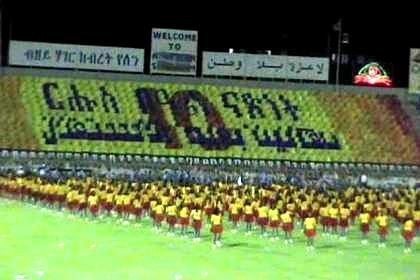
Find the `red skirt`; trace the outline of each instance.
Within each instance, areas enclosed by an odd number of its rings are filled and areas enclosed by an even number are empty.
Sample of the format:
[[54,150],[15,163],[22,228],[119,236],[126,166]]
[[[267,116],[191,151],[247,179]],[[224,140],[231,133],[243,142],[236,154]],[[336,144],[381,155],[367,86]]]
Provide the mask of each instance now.
[[168,224],[171,224],[169,225],[173,226],[175,225],[177,220],[176,216],[174,216],[170,215],[172,216],[167,216],[166,220]]
[[402,233],[402,235],[406,241],[411,241],[415,236],[415,232],[413,231],[408,231],[404,230]]
[[284,231],[289,233],[293,231],[294,227],[293,223],[283,223],[283,226],[282,227]]
[[59,194],[61,195],[58,195],[57,199],[59,203],[62,203],[60,204],[64,203],[66,198],[64,194]]
[[337,219],[335,218],[329,218],[329,225],[332,227],[337,227],[338,223]]
[[308,210],[306,208],[305,210],[301,210],[299,213],[299,215],[301,219],[305,219],[306,218],[308,214]]
[[370,231],[370,225],[367,223],[362,223],[360,226],[360,230],[364,233],[366,234],[367,233]]
[[200,230],[202,227],[202,221],[200,220],[193,220],[192,225],[192,227],[196,230]]
[[350,212],[350,216],[353,221],[358,215],[358,213],[356,209],[355,210],[351,210]]
[[85,202],[81,203],[79,203],[78,206],[79,210],[83,210],[87,208],[87,203]]
[[164,220],[164,215],[162,214],[154,214],[154,218],[155,222],[160,223]]
[[254,220],[254,215],[252,214],[245,214],[245,218],[244,219],[246,223],[252,223]]
[[130,204],[125,204],[123,207],[123,212],[126,213],[131,213],[132,207],[132,205]]
[[420,220],[416,221],[415,222],[415,227],[418,231],[420,228]]
[[278,220],[273,220],[275,221],[270,221],[269,226],[272,228],[278,228],[280,224],[280,221]]
[[258,211],[257,210],[253,210],[253,214],[255,218],[258,218]]
[[124,206],[122,205],[118,205],[116,206],[116,210],[118,213],[122,213],[124,209]]
[[308,238],[312,238],[316,236],[316,230],[314,229],[305,229],[304,233],[306,237],[307,236]]
[[99,209],[98,205],[92,205],[89,207],[89,211],[94,215],[95,215],[97,214]]
[[142,210],[142,208],[140,207],[134,207],[133,206],[132,211],[131,213],[136,216],[141,216]]
[[371,218],[375,218],[377,215],[377,210],[376,209],[372,209],[370,212],[370,216]]
[[47,202],[51,204],[54,202],[54,194],[47,194],[46,197]]
[[77,203],[76,201],[71,201],[67,203],[67,207],[71,210],[72,210],[76,209]]
[[266,226],[268,223],[268,218],[266,217],[262,218],[258,218],[257,220],[257,223],[261,226]]
[[144,202],[142,206],[143,209],[145,210],[149,210],[150,208],[150,202]]
[[187,217],[181,217],[179,221],[180,225],[184,226],[188,226],[189,224],[189,218]]
[[329,218],[325,216],[321,216],[321,218],[320,222],[322,226],[328,226],[329,222],[328,220]]
[[238,222],[240,219],[240,215],[238,214],[233,214],[232,213],[231,218],[233,222]]
[[220,223],[219,225],[213,225],[211,228],[211,232],[215,234],[221,234],[223,231],[223,227]]
[[382,236],[387,236],[388,234],[388,228],[386,227],[381,227],[383,226],[379,227],[378,232],[379,235]]
[[348,219],[340,219],[339,224],[341,228],[347,228],[349,224],[348,221]]
[[210,217],[211,216],[213,212],[213,208],[209,207],[205,208],[205,214]]
[[106,202],[104,207],[107,211],[111,211],[113,208],[113,203],[111,202]]

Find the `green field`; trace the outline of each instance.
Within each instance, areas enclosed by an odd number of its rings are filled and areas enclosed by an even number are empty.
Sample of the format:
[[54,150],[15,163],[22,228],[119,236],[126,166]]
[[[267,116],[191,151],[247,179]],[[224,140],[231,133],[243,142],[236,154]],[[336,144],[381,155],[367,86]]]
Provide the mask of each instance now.
[[376,229],[370,235],[370,242],[367,246],[360,243],[359,232],[353,228],[347,242],[318,235],[314,252],[305,251],[305,239],[300,230],[295,230],[295,245],[285,245],[282,240],[273,242],[266,238],[261,239],[255,235],[247,237],[242,233],[232,233],[228,227],[224,233],[221,248],[213,249],[208,227],[203,229],[203,240],[199,243],[193,243],[191,239],[182,239],[178,236],[172,237],[152,231],[150,220],[144,218],[140,227],[118,224],[113,220],[104,220],[94,223],[62,213],[39,208],[19,202],[0,199],[0,279],[50,279],[54,280],[77,279],[183,279],[359,279],[420,279],[420,242],[414,243],[412,254],[403,254],[403,241],[398,231],[392,229],[387,248],[378,249]]

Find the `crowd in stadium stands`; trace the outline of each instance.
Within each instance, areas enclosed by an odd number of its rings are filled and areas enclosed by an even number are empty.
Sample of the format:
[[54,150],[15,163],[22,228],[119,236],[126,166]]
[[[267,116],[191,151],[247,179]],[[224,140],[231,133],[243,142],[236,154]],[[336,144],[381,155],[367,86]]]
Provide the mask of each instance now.
[[[115,216],[119,222],[136,224],[145,217],[152,219],[154,230],[161,233],[164,221],[168,228],[168,235],[175,235],[176,227],[181,227],[178,234],[184,239],[188,234],[188,226],[193,228],[194,242],[201,241],[201,229],[208,224],[213,236],[214,247],[220,247],[222,234],[227,223],[233,232],[238,232],[245,224],[243,232],[247,235],[258,234],[262,237],[270,237],[273,241],[280,239],[279,228],[284,232],[284,243],[289,244],[293,243],[293,234],[295,227],[301,227],[307,239],[307,251],[314,250],[314,239],[317,233],[317,224],[322,234],[336,237],[345,240],[349,227],[360,227],[362,245],[367,243],[367,237],[374,223],[379,237],[378,247],[385,247],[391,224],[400,227],[402,236],[405,240],[405,253],[411,252],[411,242],[420,229],[420,189],[405,187],[386,190],[359,186],[349,186],[340,190],[334,189],[318,190],[314,188],[299,188],[293,185],[279,184],[269,184],[262,186],[235,184],[216,181],[206,184],[173,183],[160,181],[144,182],[134,182],[96,179],[89,177],[82,179],[73,178],[57,182],[50,182],[37,177],[18,177],[10,175],[0,177],[0,196],[16,199],[61,211],[66,211],[96,220],[108,216]],[[256,226],[259,230],[252,230]]]

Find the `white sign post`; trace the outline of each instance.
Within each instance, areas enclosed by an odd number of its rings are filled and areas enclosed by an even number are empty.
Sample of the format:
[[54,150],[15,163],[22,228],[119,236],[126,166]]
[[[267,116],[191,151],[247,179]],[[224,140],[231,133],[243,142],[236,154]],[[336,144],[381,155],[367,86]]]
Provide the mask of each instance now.
[[196,76],[197,56],[198,31],[162,29],[152,29],[151,46],[150,73],[172,74],[179,75],[189,75]]
[[203,75],[214,76],[237,76],[261,78],[268,78],[292,80],[305,80],[328,81],[329,73],[329,59],[320,57],[276,56],[278,55],[244,54],[234,54],[218,52],[203,52],[202,71]]
[[144,50],[142,49],[90,46],[59,44],[21,41],[11,41],[9,51],[9,64],[14,65],[36,67],[68,68],[77,69],[85,69],[142,73],[144,69]]

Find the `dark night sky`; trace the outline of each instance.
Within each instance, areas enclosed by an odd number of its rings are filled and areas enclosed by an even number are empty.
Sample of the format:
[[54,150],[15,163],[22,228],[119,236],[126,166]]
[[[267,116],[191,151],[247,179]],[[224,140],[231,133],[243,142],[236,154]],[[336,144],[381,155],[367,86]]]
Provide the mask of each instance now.
[[[248,4],[227,5],[223,3],[198,1],[185,4],[178,3],[169,5],[163,1],[149,3],[147,7],[138,5],[139,1],[103,1],[96,3],[88,1],[35,1],[31,4],[18,0],[5,0],[4,16],[5,26],[10,22],[11,28],[2,27],[10,30],[12,39],[19,40],[142,48],[148,51],[150,44],[151,29],[154,27],[199,30],[199,50],[226,51],[231,47],[253,53],[262,50],[271,49],[273,54],[287,53],[292,55],[327,56],[328,50],[328,37],[330,37],[330,46],[332,51],[336,50],[337,42],[336,35],[331,26],[343,17],[343,32],[349,32],[350,44],[344,47],[344,52],[356,55],[366,55],[370,58],[385,63],[398,86],[407,86],[409,48],[420,48],[420,36],[418,31],[420,24],[415,15],[393,9],[393,13],[375,10],[365,11],[348,8],[342,2],[340,7],[334,10],[329,7],[310,6],[303,4],[295,7],[281,6],[281,1],[276,7],[262,1],[252,6]],[[194,6],[193,10],[187,6]]]

